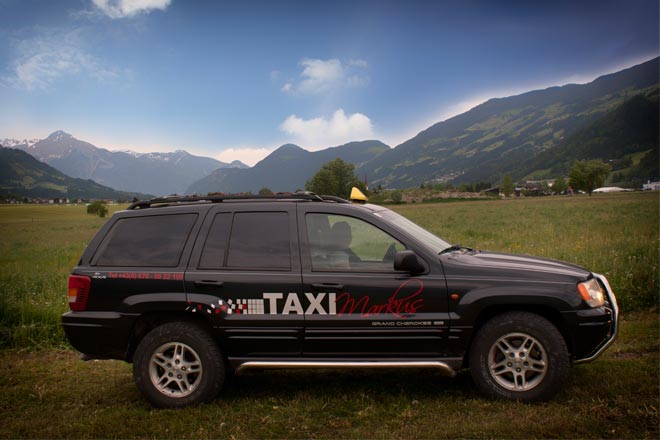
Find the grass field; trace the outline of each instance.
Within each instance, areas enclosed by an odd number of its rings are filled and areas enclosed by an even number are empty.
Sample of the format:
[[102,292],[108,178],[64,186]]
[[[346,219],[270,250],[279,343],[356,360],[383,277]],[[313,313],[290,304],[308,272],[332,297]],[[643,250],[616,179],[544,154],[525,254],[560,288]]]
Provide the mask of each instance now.
[[660,196],[656,193],[610,194],[573,197],[549,197],[428,205],[399,205],[392,208],[450,242],[457,243],[477,249],[528,254],[571,262],[607,276],[624,311],[640,310],[658,306],[659,294],[659,234]]
[[459,243],[479,249],[531,254],[570,261],[607,275],[624,311],[620,339],[596,362],[572,368],[567,385],[551,403],[530,406],[486,400],[478,395],[465,371],[452,381],[430,372],[263,372],[240,377],[214,403],[178,411],[154,411],[137,395],[128,364],[114,361],[81,362],[66,343],[58,321],[66,307],[66,278],[90,239],[105,220],[85,214],[84,206],[0,206],[0,438],[206,438],[210,437],[233,438],[456,438],[659,438],[659,383],[658,268],[659,200],[658,192],[609,195],[395,206],[396,210],[453,243]]
[[[90,239],[106,220],[85,213],[85,206],[0,205],[0,347],[36,348],[41,347],[66,347],[64,336],[59,325],[59,316],[67,310],[66,295],[68,275],[77,262]],[[112,213],[119,206],[111,206]]]
[[426,370],[417,372],[351,371],[336,372],[306,371],[279,371],[257,372],[240,377],[213,402],[198,407],[179,410],[153,410],[139,396],[131,375],[130,365],[117,361],[81,362],[72,351],[45,350],[34,352],[5,351],[0,357],[0,438],[372,438],[640,438],[657,439],[659,435],[658,400],[658,322],[655,313],[645,312],[625,315],[619,340],[597,362],[572,367],[567,384],[550,403],[533,405],[488,400],[478,394],[465,370],[457,378],[448,379]]

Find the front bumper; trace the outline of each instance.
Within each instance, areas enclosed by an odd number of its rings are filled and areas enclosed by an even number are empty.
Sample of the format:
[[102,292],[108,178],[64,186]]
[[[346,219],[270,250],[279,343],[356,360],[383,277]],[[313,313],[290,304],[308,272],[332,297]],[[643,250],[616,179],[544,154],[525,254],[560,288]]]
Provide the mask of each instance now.
[[[598,280],[605,293],[605,303],[600,309],[603,311],[599,315],[608,317],[606,321],[589,319],[585,316],[582,318],[587,318],[578,323],[578,332],[584,332],[596,338],[597,342],[594,348],[586,351],[578,349],[573,360],[576,364],[589,362],[594,360],[608,348],[614,341],[618,333],[618,320],[619,310],[616,298],[607,279],[602,275],[594,273],[594,277]],[[575,343],[576,347],[584,344]]]

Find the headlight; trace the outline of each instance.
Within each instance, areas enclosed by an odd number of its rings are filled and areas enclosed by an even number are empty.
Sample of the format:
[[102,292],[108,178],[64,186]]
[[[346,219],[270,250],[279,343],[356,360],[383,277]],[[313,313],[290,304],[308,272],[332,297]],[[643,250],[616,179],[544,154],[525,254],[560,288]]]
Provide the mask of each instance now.
[[604,305],[604,295],[602,290],[598,282],[595,278],[589,280],[578,284],[578,290],[582,299],[589,305],[592,307],[598,307]]

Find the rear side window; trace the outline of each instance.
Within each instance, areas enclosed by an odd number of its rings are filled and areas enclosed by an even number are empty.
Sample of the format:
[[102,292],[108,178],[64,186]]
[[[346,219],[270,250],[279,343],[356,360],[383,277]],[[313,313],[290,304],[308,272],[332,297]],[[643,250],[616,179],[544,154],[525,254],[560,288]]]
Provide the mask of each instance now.
[[101,244],[100,249],[100,254],[95,263],[98,266],[137,267],[177,267],[188,236],[197,218],[197,214],[176,214],[174,215],[166,215],[124,218],[117,221]]
[[284,212],[242,212],[235,213],[231,232],[226,266],[232,268],[257,269],[268,269],[285,270],[291,268],[291,258],[288,214]]

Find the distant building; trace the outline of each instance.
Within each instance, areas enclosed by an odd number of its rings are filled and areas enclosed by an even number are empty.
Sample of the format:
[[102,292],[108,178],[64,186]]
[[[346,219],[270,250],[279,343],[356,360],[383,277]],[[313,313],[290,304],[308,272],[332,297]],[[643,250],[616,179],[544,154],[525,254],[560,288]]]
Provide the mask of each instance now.
[[660,182],[651,182],[650,180],[645,184],[643,184],[642,189],[646,191],[647,190],[649,190],[660,191]]
[[631,191],[630,189],[626,189],[618,187],[603,187],[593,190],[593,193],[603,193],[618,192],[622,192]]

